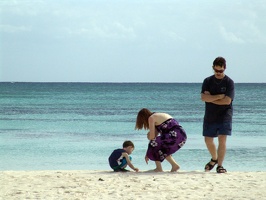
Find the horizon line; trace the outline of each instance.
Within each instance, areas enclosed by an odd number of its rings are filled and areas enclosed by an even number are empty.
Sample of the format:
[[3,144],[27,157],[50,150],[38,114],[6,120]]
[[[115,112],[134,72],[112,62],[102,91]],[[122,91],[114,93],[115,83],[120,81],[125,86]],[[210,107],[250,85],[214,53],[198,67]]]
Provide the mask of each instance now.
[[[177,83],[182,84],[202,84],[202,82],[151,82],[140,82],[142,81],[136,82],[122,82],[124,81],[119,82],[105,81],[107,82],[101,81],[88,82],[82,81],[0,81],[0,83],[110,83],[119,84],[124,83],[128,84],[133,83],[131,84],[142,83],[148,83],[146,84],[153,83],[163,84],[164,83],[173,84]],[[266,82],[235,82],[235,84],[265,84]]]

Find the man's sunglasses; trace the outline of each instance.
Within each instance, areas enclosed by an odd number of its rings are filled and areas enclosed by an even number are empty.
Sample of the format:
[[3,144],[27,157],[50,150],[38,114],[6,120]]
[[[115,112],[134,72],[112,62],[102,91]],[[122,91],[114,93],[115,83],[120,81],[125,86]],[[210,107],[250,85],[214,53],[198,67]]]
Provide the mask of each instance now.
[[217,73],[223,73],[225,71],[223,70],[219,70],[215,69],[213,70]]

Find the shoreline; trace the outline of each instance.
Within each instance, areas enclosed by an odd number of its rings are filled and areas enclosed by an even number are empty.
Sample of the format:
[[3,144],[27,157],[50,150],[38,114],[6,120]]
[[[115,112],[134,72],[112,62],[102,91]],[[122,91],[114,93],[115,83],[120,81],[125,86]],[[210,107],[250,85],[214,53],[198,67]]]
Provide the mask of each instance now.
[[48,170],[46,171],[0,171],[0,199],[10,200],[15,199],[104,199],[108,200],[113,199],[161,199],[237,199],[261,199],[266,196],[265,184],[266,182],[266,171],[256,172],[228,172],[225,174],[217,174],[214,170],[213,172],[191,171],[182,171],[173,173],[167,172],[156,173],[149,171],[123,173],[104,170]]

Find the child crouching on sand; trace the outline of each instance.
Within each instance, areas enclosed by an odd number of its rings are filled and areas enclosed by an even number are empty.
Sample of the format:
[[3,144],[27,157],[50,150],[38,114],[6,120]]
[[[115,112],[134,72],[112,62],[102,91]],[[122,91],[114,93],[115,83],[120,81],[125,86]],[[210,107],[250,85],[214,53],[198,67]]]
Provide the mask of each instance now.
[[129,156],[133,151],[134,150],[134,146],[133,142],[129,141],[125,141],[123,144],[123,149],[115,149],[109,157],[109,164],[112,169],[116,172],[127,172],[130,170],[124,169],[128,166],[127,165],[132,169],[137,172],[139,171],[139,169],[134,167],[132,163],[131,162],[131,156]]

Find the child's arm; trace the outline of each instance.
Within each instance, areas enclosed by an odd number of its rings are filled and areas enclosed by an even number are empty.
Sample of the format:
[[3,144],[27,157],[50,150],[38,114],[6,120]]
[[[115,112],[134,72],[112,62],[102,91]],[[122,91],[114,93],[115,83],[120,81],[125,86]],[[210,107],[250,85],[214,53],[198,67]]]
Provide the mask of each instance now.
[[125,152],[122,153],[122,154],[126,159],[128,166],[132,169],[137,172],[139,171],[139,169],[134,167],[129,158],[128,154]]

